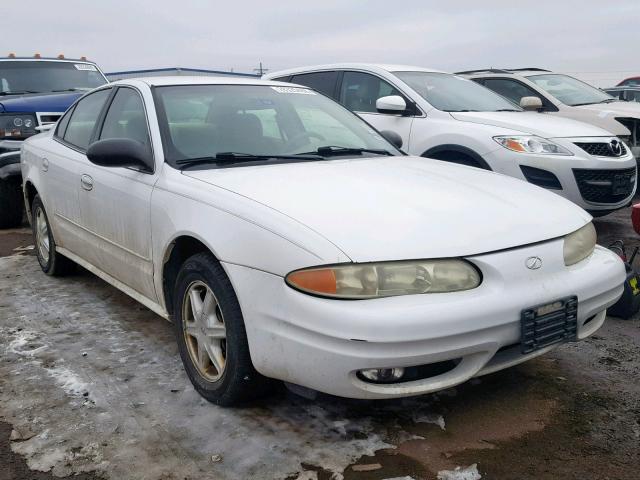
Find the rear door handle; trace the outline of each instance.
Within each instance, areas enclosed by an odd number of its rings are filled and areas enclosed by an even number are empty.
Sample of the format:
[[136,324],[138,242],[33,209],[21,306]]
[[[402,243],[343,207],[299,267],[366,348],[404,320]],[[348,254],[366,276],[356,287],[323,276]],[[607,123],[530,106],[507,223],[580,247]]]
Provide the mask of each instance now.
[[83,174],[81,177],[81,184],[82,188],[90,192],[93,188],[93,179],[89,175]]

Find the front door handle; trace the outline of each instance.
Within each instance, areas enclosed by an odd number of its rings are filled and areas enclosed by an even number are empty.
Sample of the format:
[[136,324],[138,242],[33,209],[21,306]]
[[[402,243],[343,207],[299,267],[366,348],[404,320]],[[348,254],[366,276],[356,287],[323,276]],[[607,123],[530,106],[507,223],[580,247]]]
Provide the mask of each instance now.
[[82,188],[90,192],[93,188],[93,179],[89,175],[83,174],[81,177],[81,184]]

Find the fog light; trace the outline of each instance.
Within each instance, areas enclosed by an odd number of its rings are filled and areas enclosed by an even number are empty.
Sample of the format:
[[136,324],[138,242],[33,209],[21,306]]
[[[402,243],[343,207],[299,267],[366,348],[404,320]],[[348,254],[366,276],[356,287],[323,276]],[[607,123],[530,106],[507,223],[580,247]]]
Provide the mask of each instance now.
[[365,369],[358,372],[361,377],[366,381],[369,381],[375,383],[391,383],[395,382],[399,380],[403,377],[405,370],[404,368],[384,368],[382,369]]

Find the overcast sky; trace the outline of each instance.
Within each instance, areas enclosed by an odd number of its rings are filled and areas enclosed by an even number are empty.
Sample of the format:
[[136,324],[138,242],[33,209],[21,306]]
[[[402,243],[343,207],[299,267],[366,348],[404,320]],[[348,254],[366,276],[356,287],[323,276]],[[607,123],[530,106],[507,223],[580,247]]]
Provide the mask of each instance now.
[[573,73],[600,86],[617,83],[622,77],[640,73],[640,0],[525,1],[459,0],[438,1],[402,0],[245,1],[165,0],[34,0],[15,3],[2,10],[1,56],[11,52],[24,57],[39,51],[44,57],[63,53],[69,57],[86,56],[100,64],[105,72],[136,69],[179,66],[251,72],[260,61],[271,70],[329,62],[358,61],[411,64],[451,71],[483,67],[509,67],[536,66]]

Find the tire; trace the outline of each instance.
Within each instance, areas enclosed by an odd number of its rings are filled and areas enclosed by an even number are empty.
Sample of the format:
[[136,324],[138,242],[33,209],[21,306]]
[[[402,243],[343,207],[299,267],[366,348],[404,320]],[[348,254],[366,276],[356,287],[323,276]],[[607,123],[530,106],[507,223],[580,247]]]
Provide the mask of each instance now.
[[63,276],[74,272],[76,267],[74,262],[63,256],[56,251],[56,245],[45,210],[39,195],[36,195],[32,203],[32,229],[35,248],[38,261],[44,273],[51,276]]
[[204,252],[193,255],[184,262],[177,276],[174,292],[175,317],[174,331],[185,370],[196,391],[208,401],[221,406],[234,406],[264,396],[269,391],[273,381],[259,374],[254,368],[251,360],[244,322],[239,303],[231,284],[223,269],[211,254]]
[[9,178],[0,181],[0,228],[15,228],[22,224],[24,209],[24,200],[20,183],[19,178]]
[[432,154],[425,153],[422,156],[434,159],[448,162],[477,168],[486,170],[490,170],[487,165],[484,165],[476,159],[466,153],[449,150],[443,150],[445,151],[436,152]]

